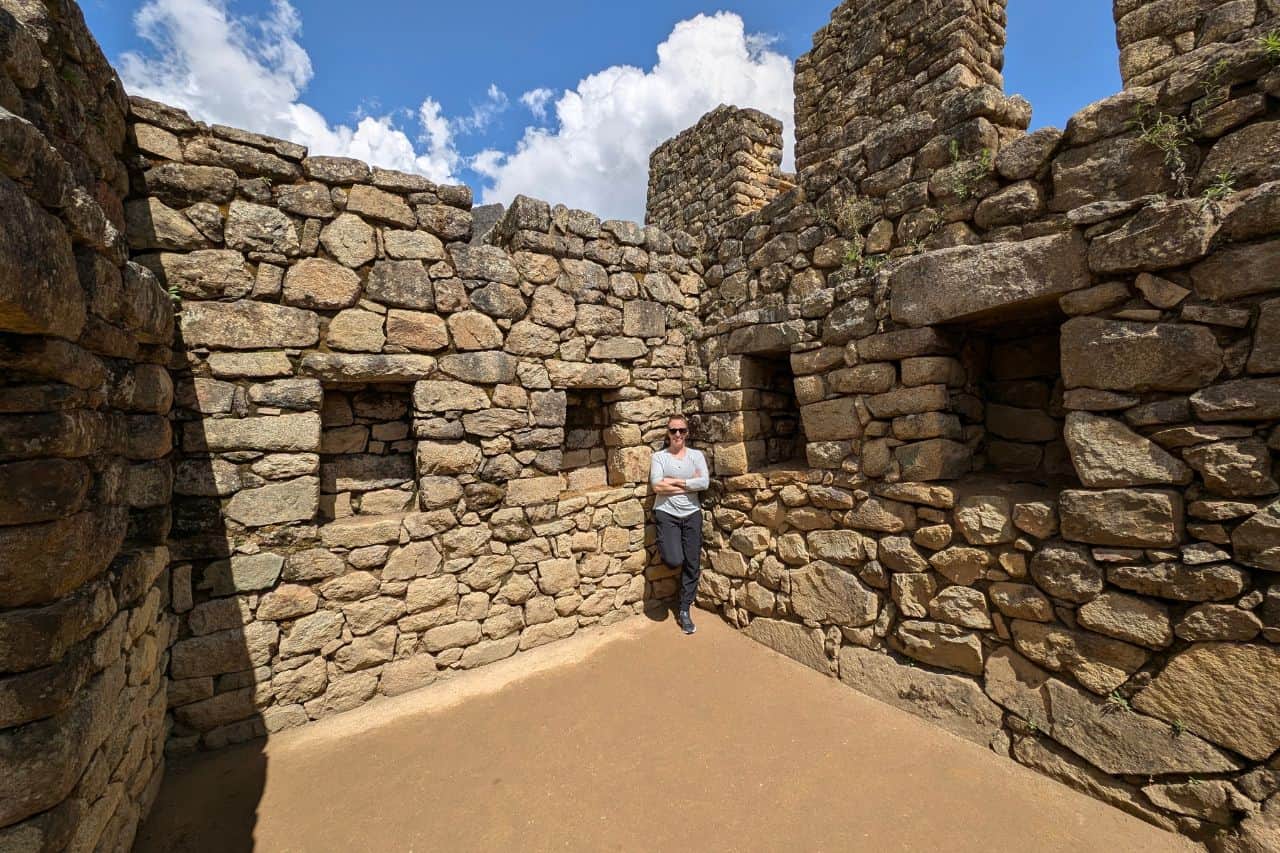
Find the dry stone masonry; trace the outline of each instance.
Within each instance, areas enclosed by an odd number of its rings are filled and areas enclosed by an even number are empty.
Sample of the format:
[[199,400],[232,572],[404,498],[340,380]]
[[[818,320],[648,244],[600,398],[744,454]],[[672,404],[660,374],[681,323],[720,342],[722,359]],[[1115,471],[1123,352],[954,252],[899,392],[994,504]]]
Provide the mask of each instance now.
[[126,96],[70,1],[0,0],[0,516],[0,850],[126,850],[158,789],[166,756],[249,740],[421,687],[657,605],[675,590],[653,547],[646,474],[670,413],[687,411],[714,467],[700,603],[777,651],[1131,813],[1230,853],[1280,850],[1280,130],[1280,7],[1275,0],[1116,0],[1124,91],[1030,135],[1031,105],[1002,91],[1003,0],[848,0],[796,65],[797,176],[781,173],[782,123],[754,111],[722,106],[652,155],[647,225],[617,222],[520,196],[494,222],[467,190],[332,157]]

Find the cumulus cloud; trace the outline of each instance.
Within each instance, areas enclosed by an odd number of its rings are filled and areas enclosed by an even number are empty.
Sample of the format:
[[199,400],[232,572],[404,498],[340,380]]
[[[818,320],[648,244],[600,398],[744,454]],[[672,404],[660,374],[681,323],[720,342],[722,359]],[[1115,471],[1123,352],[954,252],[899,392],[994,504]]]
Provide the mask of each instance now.
[[[148,54],[124,53],[118,67],[128,92],[183,107],[202,120],[240,127],[297,141],[308,146],[313,154],[352,156],[384,167],[421,173],[438,182],[455,182],[462,159],[456,148],[454,126],[442,114],[439,102],[427,97],[417,113],[422,137],[412,140],[394,115],[364,116],[353,126],[331,123],[299,98],[314,75],[310,59],[299,41],[302,23],[297,10],[286,0],[272,0],[271,11],[263,17],[232,16],[224,0],[147,0],[133,17],[138,34],[152,48]],[[466,127],[480,128],[505,105],[506,96],[493,87],[488,101],[466,119]]]
[[658,63],[647,71],[629,66],[615,66],[584,78],[573,91],[564,91],[555,102],[556,126],[527,128],[515,151],[500,157],[486,151],[471,167],[490,181],[481,193],[485,202],[507,202],[518,192],[607,215],[641,219],[644,211],[649,154],[658,144],[695,123],[701,116],[722,103],[761,109],[785,122],[786,164],[792,163],[793,75],[790,59],[770,49],[769,39],[747,34],[741,16],[722,12],[680,22],[658,49]]
[[548,88],[538,88],[521,94],[520,100],[540,122],[547,118],[547,105],[556,93]]
[[509,98],[495,83],[467,115],[447,116],[439,101],[427,95],[417,110],[360,116],[353,124],[333,123],[301,99],[314,74],[310,58],[300,42],[302,20],[290,0],[272,0],[269,12],[261,17],[233,15],[225,0],[146,0],[134,16],[135,28],[150,50],[122,55],[118,67],[129,92],[186,108],[198,118],[288,138],[307,145],[312,153],[351,156],[385,167],[421,173],[440,183],[457,182],[466,169],[483,180],[480,194],[485,202],[507,202],[520,193],[614,217],[643,218],[649,154],[658,145],[722,103],[761,109],[785,122],[786,168],[792,160],[793,73],[790,59],[772,49],[769,37],[747,33],[741,16],[726,11],[680,22],[657,48],[657,63],[647,70],[619,64],[583,78],[573,90],[532,89],[518,98],[538,122],[526,128],[512,151],[488,146],[466,157],[461,143],[483,135],[510,106]]

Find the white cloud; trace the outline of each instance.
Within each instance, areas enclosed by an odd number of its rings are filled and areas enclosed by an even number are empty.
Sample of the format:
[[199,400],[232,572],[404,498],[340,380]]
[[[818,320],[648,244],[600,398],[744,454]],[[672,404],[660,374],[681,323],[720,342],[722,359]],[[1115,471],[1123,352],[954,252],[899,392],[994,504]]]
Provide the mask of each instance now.
[[548,88],[538,88],[521,94],[520,100],[540,122],[547,118],[547,105],[554,96],[554,91]]
[[288,138],[307,145],[312,153],[351,156],[385,167],[421,173],[440,183],[456,182],[465,167],[487,181],[480,194],[485,202],[508,202],[519,193],[587,209],[607,217],[643,218],[649,155],[654,148],[722,103],[761,109],[785,122],[786,168],[792,161],[793,74],[790,59],[773,50],[770,37],[747,33],[741,16],[723,11],[680,22],[657,49],[658,61],[650,70],[617,65],[583,78],[573,90],[533,89],[519,97],[539,123],[526,127],[513,152],[488,147],[467,158],[460,152],[460,138],[482,135],[509,106],[509,98],[495,83],[468,115],[448,117],[437,99],[425,96],[417,111],[358,116],[354,124],[333,124],[301,98],[313,75],[311,60],[300,42],[301,18],[289,0],[273,0],[269,14],[259,18],[232,15],[225,0],[146,0],[134,17],[136,29],[152,50],[121,56],[120,73],[129,92],[186,108],[198,118]]
[[564,91],[554,105],[559,125],[553,128],[528,127],[514,152],[500,160],[490,155],[470,165],[492,182],[482,192],[484,202],[506,202],[521,193],[611,216],[641,219],[644,211],[649,155],[657,145],[693,124],[705,113],[722,103],[760,109],[784,121],[787,168],[793,160],[793,74],[791,60],[769,48],[769,39],[747,35],[742,17],[724,11],[680,22],[658,49],[658,63],[648,71],[628,66],[614,66],[583,79],[573,91]]
[[[138,34],[153,48],[151,54],[127,53],[120,60],[120,74],[129,92],[188,109],[197,118],[287,138],[308,146],[312,154],[350,156],[385,167],[421,173],[438,182],[455,182],[461,162],[450,123],[442,117],[440,104],[429,97],[421,105],[418,118],[422,126],[421,151],[392,115],[361,117],[354,127],[343,124],[332,125],[318,111],[299,100],[313,73],[310,58],[298,40],[301,33],[301,17],[288,0],[272,0],[271,12],[264,18],[236,17],[229,12],[224,0],[147,0],[133,17]],[[489,98],[468,120],[479,129],[506,103],[506,96],[492,86]]]

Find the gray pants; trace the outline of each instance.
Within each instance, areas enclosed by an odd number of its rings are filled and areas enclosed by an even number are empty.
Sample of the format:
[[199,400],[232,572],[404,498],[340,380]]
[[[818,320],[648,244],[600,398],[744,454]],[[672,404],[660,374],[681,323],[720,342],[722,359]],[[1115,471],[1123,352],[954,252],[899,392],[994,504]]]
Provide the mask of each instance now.
[[659,510],[654,512],[658,532],[658,542],[664,563],[671,568],[681,570],[680,601],[680,611],[687,611],[694,603],[701,572],[702,528],[702,511],[697,512],[682,519]]

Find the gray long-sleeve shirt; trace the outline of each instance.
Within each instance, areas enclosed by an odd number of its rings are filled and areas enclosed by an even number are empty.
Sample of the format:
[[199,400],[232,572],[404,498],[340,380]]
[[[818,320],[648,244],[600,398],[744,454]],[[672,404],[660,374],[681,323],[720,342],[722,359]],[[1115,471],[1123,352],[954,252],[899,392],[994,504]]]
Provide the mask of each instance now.
[[703,452],[686,447],[683,458],[678,459],[665,449],[652,455],[650,482],[653,487],[666,478],[677,478],[685,480],[686,494],[658,495],[653,508],[678,518],[688,517],[701,509],[697,492],[707,489],[710,483],[708,466]]

